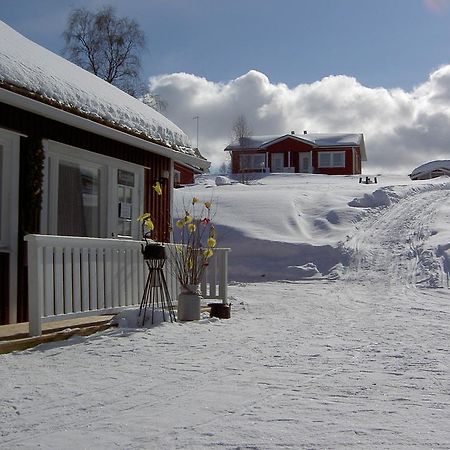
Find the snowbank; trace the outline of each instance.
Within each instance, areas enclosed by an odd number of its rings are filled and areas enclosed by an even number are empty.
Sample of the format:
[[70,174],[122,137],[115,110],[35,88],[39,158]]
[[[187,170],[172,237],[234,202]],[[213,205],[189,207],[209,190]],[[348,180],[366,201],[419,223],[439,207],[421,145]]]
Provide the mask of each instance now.
[[410,178],[414,180],[427,179],[436,177],[444,175],[450,176],[450,160],[436,160],[424,164],[414,169],[410,175]]
[[[450,189],[448,178],[414,182],[406,176],[379,176],[377,184],[367,185],[359,182],[359,176],[338,176],[295,174],[252,174],[244,184],[235,181],[230,185],[215,185],[213,176],[202,176],[197,179],[198,184],[175,192],[175,210],[183,211],[182,205],[193,195],[203,200],[212,200],[216,207],[214,221],[218,227],[219,246],[231,248],[230,259],[230,280],[241,282],[288,280],[292,281],[320,277],[335,278],[339,267],[348,265],[350,256],[346,243],[355,233],[360,223],[380,210],[391,207],[402,201],[408,201],[428,192],[445,191]],[[450,237],[442,230],[439,235],[440,242],[432,243],[435,253],[439,244],[450,242]]]

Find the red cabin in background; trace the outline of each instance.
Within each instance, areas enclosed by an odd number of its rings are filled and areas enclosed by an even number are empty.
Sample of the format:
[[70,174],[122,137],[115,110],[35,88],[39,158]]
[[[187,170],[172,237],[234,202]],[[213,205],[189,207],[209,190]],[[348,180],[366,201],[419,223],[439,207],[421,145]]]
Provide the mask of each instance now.
[[194,180],[196,175],[204,173],[202,169],[191,165],[178,163],[174,163],[174,187],[178,187],[191,184],[194,184]]
[[306,133],[299,135],[293,132],[289,134],[265,136],[253,136],[241,138],[239,143],[231,143],[225,150],[231,152],[232,173],[260,172],[279,173],[307,173],[339,175],[361,174],[361,162],[367,160],[363,134],[332,133]]

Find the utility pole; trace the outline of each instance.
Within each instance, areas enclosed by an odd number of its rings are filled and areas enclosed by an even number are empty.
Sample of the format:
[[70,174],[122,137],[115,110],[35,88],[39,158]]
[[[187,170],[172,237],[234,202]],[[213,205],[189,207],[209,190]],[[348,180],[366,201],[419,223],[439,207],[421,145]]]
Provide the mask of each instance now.
[[194,117],[193,116],[193,120],[196,120],[197,122],[196,139],[196,145],[197,151],[199,148],[199,117],[198,115]]

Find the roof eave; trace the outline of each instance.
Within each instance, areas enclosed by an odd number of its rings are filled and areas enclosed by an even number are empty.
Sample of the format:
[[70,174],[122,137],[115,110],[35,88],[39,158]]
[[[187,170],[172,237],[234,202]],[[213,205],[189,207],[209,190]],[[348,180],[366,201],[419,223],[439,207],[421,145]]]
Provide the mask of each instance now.
[[211,164],[210,162],[185,153],[180,152],[168,147],[110,126],[102,124],[93,120],[32,98],[28,96],[14,92],[11,90],[0,86],[0,101],[16,107],[80,129],[129,145],[160,155],[179,162],[183,162],[197,166],[203,170],[207,170]]

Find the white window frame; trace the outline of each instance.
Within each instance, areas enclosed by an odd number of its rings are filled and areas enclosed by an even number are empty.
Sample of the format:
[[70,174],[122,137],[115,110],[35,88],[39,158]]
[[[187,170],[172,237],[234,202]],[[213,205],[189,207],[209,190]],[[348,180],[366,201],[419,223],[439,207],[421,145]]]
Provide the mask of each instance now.
[[[44,180],[44,195],[41,219],[41,232],[45,234],[57,234],[58,180],[59,162],[64,161],[81,164],[100,171],[100,217],[107,217],[100,225],[100,237],[118,237],[117,219],[118,211],[117,184],[117,173],[118,169],[134,173],[136,178],[135,195],[132,209],[134,215],[139,216],[143,210],[144,200],[143,196],[144,190],[144,168],[138,165],[107,156],[102,155],[54,141],[46,140],[44,146],[46,153]],[[132,238],[140,239],[140,228],[136,220],[132,220]]]
[[9,253],[9,319],[10,323],[17,323],[17,269],[18,247],[18,219],[19,197],[19,177],[20,155],[20,135],[0,128],[0,144],[3,150],[3,154],[2,169],[0,174],[1,192],[1,221],[0,252],[5,253]]
[[[345,168],[346,166],[345,155],[345,151],[319,151],[318,154],[318,164],[319,168]],[[322,159],[325,155],[329,156],[330,160],[330,164],[324,164],[322,160]],[[336,157],[337,155],[342,156],[342,163],[340,164],[336,163]]]

